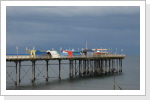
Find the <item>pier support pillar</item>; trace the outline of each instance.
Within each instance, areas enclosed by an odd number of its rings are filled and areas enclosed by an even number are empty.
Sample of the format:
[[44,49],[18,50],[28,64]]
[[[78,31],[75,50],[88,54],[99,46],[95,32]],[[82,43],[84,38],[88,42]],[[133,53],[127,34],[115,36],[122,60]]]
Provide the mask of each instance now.
[[106,75],[108,71],[107,68],[107,59],[105,59],[105,73]]
[[93,68],[92,67],[93,73],[92,72],[93,76],[95,72],[94,64],[94,60],[92,60],[92,64]]
[[87,63],[87,72],[86,70],[87,73],[85,74],[90,74],[90,60],[88,58]]
[[18,81],[19,81],[20,84],[21,80],[20,78],[21,74],[21,61],[19,61],[19,77],[18,75],[19,79]]
[[82,74],[81,69],[82,66],[81,65],[82,61],[80,59],[79,62],[79,76],[83,75]]
[[93,74],[93,62],[94,61],[90,60],[90,76],[94,75]]
[[112,70],[111,68],[112,72],[113,74],[114,66],[114,59],[112,59]]
[[69,60],[69,77],[72,78],[73,76],[73,60]]
[[120,59],[121,61],[121,74],[122,72],[122,59]]
[[16,67],[15,65],[16,69],[16,80],[15,85],[17,85],[21,82],[20,78],[21,72],[21,61],[19,61],[19,67],[18,65],[18,61],[16,61],[15,63]]
[[86,75],[87,72],[86,67],[86,60],[83,60],[83,75]]
[[98,74],[102,74],[104,72],[103,67],[103,59],[101,59],[100,62],[99,66],[100,64],[100,73]]
[[17,85],[18,81],[18,73],[17,75],[18,71],[17,69],[19,68],[17,66],[18,62],[15,62],[16,66],[16,80],[15,85]]
[[119,59],[116,59],[116,61],[117,71],[119,74]]
[[122,59],[119,59],[119,72],[122,72]]
[[120,59],[118,59],[119,61],[119,74],[121,71],[120,68],[121,70],[120,65]]
[[75,61],[75,72],[74,70],[76,76],[77,73],[76,64],[76,59]]
[[94,75],[98,75],[98,63],[95,59],[94,62]]
[[47,82],[49,77],[48,74],[48,67],[49,63],[48,65],[49,60],[46,60],[46,80]]
[[61,79],[61,60],[59,60],[59,79]]
[[111,72],[111,59],[109,59],[109,75]]
[[35,81],[35,61],[33,59],[32,64],[32,83],[36,82]]

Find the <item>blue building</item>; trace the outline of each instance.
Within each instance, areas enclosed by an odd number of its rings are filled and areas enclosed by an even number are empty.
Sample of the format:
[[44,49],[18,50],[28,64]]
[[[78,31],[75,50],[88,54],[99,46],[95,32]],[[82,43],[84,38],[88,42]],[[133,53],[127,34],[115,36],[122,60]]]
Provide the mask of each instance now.
[[39,57],[47,55],[46,51],[42,50],[36,50],[35,55],[36,53],[36,57]]
[[72,52],[73,54],[73,56],[78,56],[82,54],[81,52]]

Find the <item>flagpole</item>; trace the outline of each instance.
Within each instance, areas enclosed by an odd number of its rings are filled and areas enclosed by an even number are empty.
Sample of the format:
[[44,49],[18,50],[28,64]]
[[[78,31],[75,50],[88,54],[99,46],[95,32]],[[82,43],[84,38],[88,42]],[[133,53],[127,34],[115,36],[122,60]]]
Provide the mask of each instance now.
[[86,42],[86,50],[87,48],[87,40]]

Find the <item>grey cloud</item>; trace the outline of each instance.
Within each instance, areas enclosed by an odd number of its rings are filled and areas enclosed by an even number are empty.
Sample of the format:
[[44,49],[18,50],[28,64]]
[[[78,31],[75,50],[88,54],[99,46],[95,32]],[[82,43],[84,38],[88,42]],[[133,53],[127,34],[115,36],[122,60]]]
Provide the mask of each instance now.
[[[7,7],[7,41],[7,52],[11,52],[11,48],[17,45],[22,46],[22,51],[23,53],[26,46],[32,47],[33,45],[37,48],[46,50],[52,48],[56,48],[59,50],[60,46],[65,49],[70,47],[77,48],[84,48],[85,41],[88,41],[89,48],[97,48],[102,46],[107,48],[111,46],[118,47],[122,48],[123,46],[127,49],[128,53],[134,53],[135,48],[139,48],[140,26],[140,12],[139,7]],[[129,47],[132,50],[128,50]],[[129,41],[132,42],[133,43],[129,43]]]
[[117,7],[109,6],[110,7],[104,6],[101,7],[97,6],[83,6],[85,7],[81,6],[54,6],[50,7],[48,6],[45,6],[41,7],[7,7],[7,13],[10,13],[8,14],[16,16],[30,14],[32,16],[34,14],[43,16],[41,15],[50,15],[54,14],[64,16],[79,16],[84,15],[93,16],[97,15],[98,16],[114,14],[132,14],[140,12],[138,11],[140,10],[136,9],[140,7],[124,6]]

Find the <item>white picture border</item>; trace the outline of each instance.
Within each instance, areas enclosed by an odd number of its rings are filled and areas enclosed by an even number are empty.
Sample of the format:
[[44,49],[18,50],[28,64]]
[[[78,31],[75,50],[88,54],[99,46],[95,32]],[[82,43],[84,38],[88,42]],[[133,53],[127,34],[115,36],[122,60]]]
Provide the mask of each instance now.
[[[145,95],[145,54],[145,1],[1,1],[1,95]],[[112,90],[6,90],[6,6],[140,6],[140,90],[116,90],[118,91]]]

